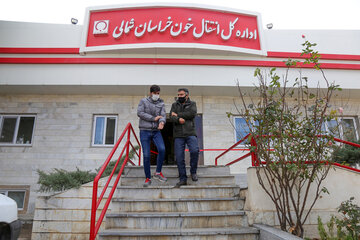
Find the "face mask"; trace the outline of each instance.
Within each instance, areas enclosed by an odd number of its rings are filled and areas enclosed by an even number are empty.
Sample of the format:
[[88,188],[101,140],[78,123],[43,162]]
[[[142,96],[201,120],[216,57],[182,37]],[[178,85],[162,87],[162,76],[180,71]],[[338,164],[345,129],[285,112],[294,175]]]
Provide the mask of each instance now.
[[178,101],[181,103],[184,103],[186,101],[186,97],[178,97]]
[[152,99],[153,101],[157,101],[158,100],[160,96],[156,94],[152,94]]

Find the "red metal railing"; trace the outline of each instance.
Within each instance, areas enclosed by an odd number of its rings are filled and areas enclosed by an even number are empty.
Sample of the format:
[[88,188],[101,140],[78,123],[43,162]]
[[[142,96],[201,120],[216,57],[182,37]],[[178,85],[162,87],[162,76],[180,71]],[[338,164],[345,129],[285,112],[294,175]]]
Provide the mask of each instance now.
[[[222,153],[215,158],[215,164],[217,167],[218,163],[218,159],[223,156],[227,153],[232,150],[240,144],[246,140],[247,140],[250,135],[250,133],[243,138],[229,148],[227,149]],[[256,155],[252,152],[250,152],[246,154],[231,162],[225,165],[227,166],[231,165],[250,156],[252,157],[252,163],[256,157]],[[254,139],[251,139],[251,145],[253,140]]]
[[[256,154],[256,149],[255,151],[251,151],[248,153],[226,164],[226,166],[228,166],[240,161],[250,156],[251,156],[252,166],[259,166],[261,162],[261,164],[266,164],[266,162],[262,161],[260,162]],[[237,146],[246,140],[250,135],[250,133],[233,145],[215,158],[215,164],[217,167],[218,163],[218,159],[223,156]],[[338,138],[334,138],[334,141],[345,144],[360,148],[360,144],[355,143],[343,140]],[[336,166],[350,170],[357,172],[360,172],[360,170],[355,168],[354,168],[334,162],[335,163],[330,163],[335,166]],[[256,141],[254,137],[252,137],[250,141],[250,143],[251,147],[255,147],[257,146]],[[312,164],[312,162],[305,162],[305,164]],[[325,137],[321,135],[320,135],[316,137]],[[264,137],[271,137],[269,136],[261,136]],[[273,151],[273,148],[268,150]]]
[[[96,236],[98,232],[111,200],[123,171],[129,161],[132,165],[136,165],[129,159],[129,153],[130,147],[134,150],[139,159],[138,165],[140,166],[141,162],[141,145],[135,133],[131,123],[128,123],[103,165],[94,180],[93,186],[92,205],[91,209],[90,232],[90,240],[95,240]],[[98,184],[101,177],[112,158],[126,134],[127,134],[127,140],[121,152],[111,173],[99,197],[98,197]],[[96,220],[96,213],[109,185],[117,167],[125,151],[126,151],[126,154],[120,170],[112,187],[108,197],[97,221]],[[138,144],[139,148],[138,153],[137,153],[135,148],[131,142],[131,132]]]
[[[212,148],[214,149],[199,149],[200,152],[218,151],[224,151],[228,149],[218,149]],[[239,148],[235,149],[231,149],[230,151],[250,151],[250,149],[246,148]],[[156,155],[158,155],[158,152],[156,152],[152,150],[150,150],[150,152]],[[189,149],[185,149],[185,152],[189,152]]]
[[[334,138],[335,141],[338,142],[346,144],[351,146],[360,148],[360,144],[355,143],[343,140],[338,138]],[[333,165],[343,168],[357,172],[360,172],[360,170],[355,168],[354,168],[344,165],[337,163],[332,163]]]

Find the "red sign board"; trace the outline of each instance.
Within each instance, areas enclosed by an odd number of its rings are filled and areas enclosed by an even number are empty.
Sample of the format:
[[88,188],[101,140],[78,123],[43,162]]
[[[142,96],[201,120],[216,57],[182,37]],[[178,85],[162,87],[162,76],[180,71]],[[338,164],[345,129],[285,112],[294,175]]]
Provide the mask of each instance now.
[[90,10],[88,14],[88,21],[89,21],[85,46],[86,48],[97,47],[148,44],[160,43],[167,44],[199,44],[209,46],[217,46],[255,50],[261,51],[260,33],[257,15],[245,14],[211,9],[171,6],[151,7],[124,8],[95,10]]

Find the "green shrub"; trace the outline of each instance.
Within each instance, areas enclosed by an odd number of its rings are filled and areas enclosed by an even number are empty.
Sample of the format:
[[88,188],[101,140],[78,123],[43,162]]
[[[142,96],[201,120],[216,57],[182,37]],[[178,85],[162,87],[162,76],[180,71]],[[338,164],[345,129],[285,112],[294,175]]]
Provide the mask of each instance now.
[[[95,177],[101,168],[101,167],[97,169],[96,168],[96,172],[86,171],[82,171],[78,169],[78,167],[76,171],[69,171],[62,169],[54,168],[53,172],[47,173],[43,171],[38,169],[37,172],[39,175],[38,183],[40,186],[39,192],[43,192],[58,191],[62,191],[73,188],[78,188],[82,185],[89,182],[93,181]],[[111,161],[107,167],[101,177],[106,177],[110,175],[117,161]],[[135,151],[132,148],[129,153],[129,159],[134,160],[135,152],[140,147],[135,145]],[[115,171],[115,175],[119,172],[122,164],[125,158],[125,154],[121,159]]]
[[79,188],[81,185],[92,181],[96,175],[96,173],[91,173],[91,171],[82,171],[78,169],[78,167],[76,171],[67,171],[63,169],[59,169],[55,168],[53,172],[49,173],[45,173],[44,171],[38,169],[37,171],[39,175],[38,184],[40,184],[40,188],[39,191],[41,192],[58,191],[62,191],[68,189],[75,188]]
[[344,228],[346,229],[349,234],[352,238],[353,239],[359,239],[360,237],[360,207],[353,203],[354,197],[351,197],[350,200],[345,201],[341,203],[340,207],[338,208],[338,212],[342,213],[343,215],[343,219],[337,219],[336,223],[339,227]]
[[[360,207],[353,203],[354,198],[352,196],[349,200],[342,202],[337,211],[343,215],[341,218],[332,216],[330,220],[327,224],[328,232],[326,231],[323,223],[320,217],[318,217],[318,229],[321,240],[356,240],[360,239]],[[336,236],[334,232],[336,226]]]
[[[344,146],[335,146],[332,156],[333,157],[333,161],[338,163],[343,164],[353,165],[357,163],[360,163],[360,148],[351,146],[346,144],[342,145]],[[356,141],[353,142],[359,144],[360,144],[360,140]]]

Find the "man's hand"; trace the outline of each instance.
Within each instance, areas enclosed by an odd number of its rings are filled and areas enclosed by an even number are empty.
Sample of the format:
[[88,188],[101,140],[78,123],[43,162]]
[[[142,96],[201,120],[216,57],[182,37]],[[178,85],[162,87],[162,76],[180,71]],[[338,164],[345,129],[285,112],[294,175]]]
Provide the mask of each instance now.
[[160,130],[162,130],[164,127],[164,122],[160,122],[158,128]]
[[155,118],[155,122],[156,122],[163,117],[161,116],[156,116]]
[[171,116],[176,116],[177,117],[178,116],[174,111],[173,113],[172,111]]
[[185,122],[186,121],[182,118],[179,118],[179,122],[180,124],[184,124]]

